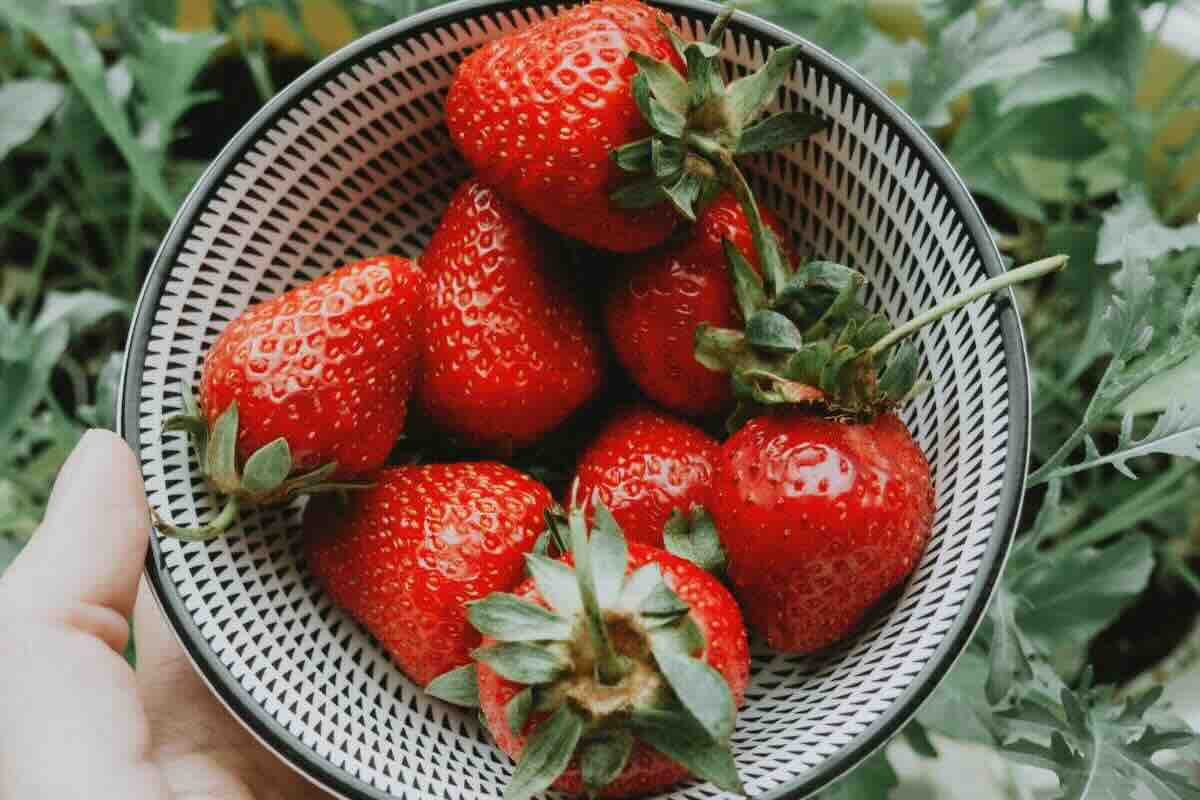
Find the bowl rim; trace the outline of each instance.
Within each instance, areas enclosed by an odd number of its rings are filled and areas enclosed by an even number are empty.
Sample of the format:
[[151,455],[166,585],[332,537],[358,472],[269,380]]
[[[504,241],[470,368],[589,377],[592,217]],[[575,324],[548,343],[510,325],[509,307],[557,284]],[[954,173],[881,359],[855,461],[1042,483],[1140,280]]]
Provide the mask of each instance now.
[[[839,751],[800,776],[760,796],[756,800],[796,800],[826,787],[885,745],[915,713],[950,671],[980,623],[1004,567],[1020,516],[1029,461],[1031,404],[1028,362],[1023,329],[1011,288],[991,296],[996,304],[1009,386],[1009,437],[995,522],[973,583],[954,621],[924,666],[885,712]],[[156,253],[134,309],[116,398],[116,429],[142,461],[139,437],[139,392],[155,311],[171,270],[194,223],[234,165],[263,131],[292,108],[295,101],[343,70],[347,65],[388,47],[397,38],[414,35],[486,9],[502,13],[530,7],[520,0],[456,0],[398,21],[359,38],[323,58],[265,103],[222,149],[187,194]],[[184,605],[165,568],[158,537],[152,533],[144,567],[153,596],[196,672],[217,698],[260,743],[310,782],[346,800],[388,800],[390,795],[317,755],[262,708],[203,643],[204,637]],[[732,20],[730,31],[742,30],[783,45],[799,44],[805,57],[853,88],[859,99],[903,133],[913,151],[962,214],[967,233],[990,278],[1006,270],[985,219],[963,181],[928,134],[884,92],[844,62],[801,36],[747,12],[738,12]],[[663,10],[716,17],[724,7],[710,0],[647,0]]]

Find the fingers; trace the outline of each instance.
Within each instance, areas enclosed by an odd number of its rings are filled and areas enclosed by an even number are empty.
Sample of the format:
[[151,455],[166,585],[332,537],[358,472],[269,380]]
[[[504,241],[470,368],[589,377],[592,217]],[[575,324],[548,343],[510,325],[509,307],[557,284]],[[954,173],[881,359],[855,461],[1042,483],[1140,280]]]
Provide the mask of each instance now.
[[0,603],[9,611],[18,610],[28,618],[57,622],[99,638],[117,650],[123,649],[128,632],[125,620],[132,612],[149,536],[149,516],[137,462],[124,441],[108,431],[94,430],[87,432],[60,471],[42,524],[0,582]]

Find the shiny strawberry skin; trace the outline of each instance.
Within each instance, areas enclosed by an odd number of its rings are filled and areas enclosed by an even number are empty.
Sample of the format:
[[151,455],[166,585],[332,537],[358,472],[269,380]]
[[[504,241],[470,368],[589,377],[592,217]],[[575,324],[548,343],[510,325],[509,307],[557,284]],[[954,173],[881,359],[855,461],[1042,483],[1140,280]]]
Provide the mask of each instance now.
[[729,558],[728,573],[749,624],[763,634],[774,649],[805,654],[825,647],[849,635],[884,594],[901,583],[914,570],[930,537],[934,515],[934,494],[928,461],[898,417],[887,413],[866,424],[849,424],[795,411],[752,419],[724,443],[716,470],[711,511]]
[[[690,608],[694,619],[705,635],[704,660],[724,676],[738,706],[742,705],[749,678],[749,651],[746,632],[740,611],[732,595],[716,578],[695,564],[661,550],[630,542],[627,574],[647,563],[659,563],[667,584]],[[604,797],[625,797],[648,794],[686,779],[688,771],[640,741],[635,745],[625,770],[598,794]],[[502,678],[483,662],[477,666],[481,709],[498,746],[515,759],[523,748],[529,732],[542,719],[535,714],[520,735],[513,734],[507,722],[506,705],[522,686]],[[552,787],[573,794],[584,794],[584,788],[578,765],[573,763]],[[532,580],[525,580],[513,593],[548,607]],[[484,637],[484,646],[495,642]]]
[[239,412],[238,457],[243,462],[256,450],[280,437],[286,438],[291,449],[294,473],[336,461],[338,479],[360,475],[382,465],[404,426],[407,406],[422,346],[425,323],[425,278],[412,261],[393,256],[380,256],[349,264],[273,299],[250,307],[223,330],[205,358],[200,387],[200,403],[211,425],[236,400]]
[[655,410],[641,408],[624,412],[611,422],[587,448],[577,465],[578,497],[590,507],[598,500],[608,507],[629,541],[656,547],[663,546],[663,528],[674,510],[686,512],[696,505],[707,506],[719,444],[698,428]]
[[[605,331],[620,363],[649,398],[668,409],[691,417],[719,414],[732,404],[729,375],[708,369],[694,358],[694,331],[701,322],[733,329],[741,326],[722,241],[727,238],[757,267],[757,258],[749,225],[734,195],[727,193],[720,195],[702,211],[692,229],[679,240],[637,260],[626,273],[618,278],[605,306]],[[763,206],[764,221],[785,242],[784,228],[776,216]]]
[[345,509],[334,496],[320,495],[311,502],[305,516],[305,549],[309,568],[336,603],[358,620],[377,638],[405,672],[422,687],[439,674],[470,662],[470,650],[479,644],[479,635],[467,622],[464,603],[513,586],[524,576],[524,557],[544,528],[543,513],[553,502],[549,491],[534,479],[494,461],[389,468],[375,475],[373,488],[351,494]]
[[667,202],[646,210],[622,210],[611,203],[608,196],[628,179],[610,159],[611,150],[646,137],[650,132],[634,101],[631,84],[637,68],[628,55],[635,50],[672,63],[682,71],[682,63],[659,24],[667,18],[636,0],[599,0],[561,13],[517,33],[490,42],[461,63],[446,100],[447,126],[456,145],[480,176],[549,227],[597,247],[618,252],[639,252],[663,242],[674,228],[678,216]]
[[421,262],[430,280],[430,292],[422,378],[419,389],[422,406],[436,423],[471,443],[494,446],[518,446],[532,443],[583,404],[599,386],[603,371],[602,344],[562,276],[553,273],[562,262],[560,250],[526,214],[479,181],[471,179],[456,192]]

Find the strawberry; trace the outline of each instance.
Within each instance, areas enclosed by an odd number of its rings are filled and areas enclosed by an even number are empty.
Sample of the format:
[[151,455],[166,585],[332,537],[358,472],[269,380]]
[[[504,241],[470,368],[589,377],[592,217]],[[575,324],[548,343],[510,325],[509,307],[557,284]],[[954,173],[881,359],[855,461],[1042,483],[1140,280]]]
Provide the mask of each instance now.
[[603,366],[601,344],[563,280],[551,270],[564,259],[561,250],[527,215],[475,179],[457,190],[421,262],[430,279],[428,326],[419,396],[423,408],[436,423],[472,443],[502,447],[527,445],[559,424],[591,396],[600,384]]
[[203,471],[215,489],[229,498],[217,519],[202,528],[187,531],[159,522],[160,531],[187,539],[205,539],[220,534],[233,520],[239,507],[281,501],[306,492],[326,490],[381,466],[404,427],[407,407],[424,336],[425,278],[414,262],[394,256],[380,256],[352,263],[268,301],[252,306],[226,326],[204,358],[198,408],[191,392],[184,391],[186,414],[168,421],[167,428],[191,431],[196,439]]
[[710,509],[728,555],[728,574],[750,625],[763,634],[774,649],[806,653],[828,646],[850,633],[874,604],[913,570],[929,538],[934,515],[934,495],[929,465],[903,423],[893,414],[884,414],[864,423],[844,423],[797,410],[755,417],[725,442],[718,459]]
[[667,17],[636,0],[599,0],[558,14],[518,32],[493,40],[461,62],[446,101],[446,123],[457,147],[482,178],[547,225],[594,246],[619,252],[640,252],[664,242],[671,233],[678,215],[694,220],[697,201],[712,195],[736,156],[783,147],[818,130],[825,124],[808,114],[788,113],[754,124],[790,72],[800,47],[775,50],[762,72],[726,87],[716,59],[729,16],[724,14],[712,28],[708,42],[684,43],[670,26]]
[[664,541],[664,528],[673,515],[689,513],[695,507],[708,504],[711,481],[719,444],[698,428],[649,408],[639,408],[622,413],[604,428],[579,459],[576,474],[575,494],[589,509],[601,504],[609,508],[630,541],[662,548]]
[[[474,655],[477,664],[442,676],[429,687],[436,695],[465,704],[477,702],[498,745],[518,762],[505,800],[524,800],[548,788],[610,798],[652,793],[692,775],[738,793],[742,786],[728,748],[737,708],[742,702],[749,673],[748,646],[740,612],[732,596],[714,577],[690,562],[657,549],[626,543],[612,515],[599,506],[589,540],[583,512],[576,507],[568,519],[551,519],[570,542],[571,553],[563,562],[532,554],[526,557],[531,577],[509,593],[497,593],[470,605],[469,620],[485,637]],[[477,696],[469,690],[477,681]]]
[[[728,409],[732,400],[728,376],[702,365],[694,356],[694,333],[700,324],[726,328],[736,326],[740,320],[723,244],[728,239],[754,266],[758,266],[750,228],[735,195],[725,192],[702,210],[696,224],[685,237],[635,261],[628,272],[618,279],[604,307],[607,335],[618,359],[642,391],[651,399],[670,410],[690,416],[716,415]],[[780,221],[764,207],[764,222],[780,237],[785,236]]]
[[515,585],[523,576],[523,556],[534,546],[552,499],[548,490],[532,478],[498,463],[482,462],[396,467],[375,474],[372,488],[351,494],[346,509],[335,496],[323,495],[314,499],[306,510],[304,547],[309,568],[335,602],[364,624],[412,679],[422,686],[441,673],[470,662],[470,651],[481,639],[468,623],[463,603]]

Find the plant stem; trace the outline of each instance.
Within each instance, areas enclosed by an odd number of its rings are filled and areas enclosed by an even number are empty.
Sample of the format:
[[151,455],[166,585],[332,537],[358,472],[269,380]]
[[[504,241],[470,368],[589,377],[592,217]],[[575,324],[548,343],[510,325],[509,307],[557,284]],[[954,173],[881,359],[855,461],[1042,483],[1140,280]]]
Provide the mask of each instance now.
[[165,522],[154,513],[154,526],[161,533],[184,542],[200,542],[209,541],[216,538],[225,532],[236,518],[240,505],[238,498],[231,494],[216,518],[209,524],[195,528],[188,528],[178,527]]
[[882,338],[867,351],[870,357],[878,356],[899,341],[946,315],[998,290],[1020,283],[1036,279],[1060,270],[1064,267],[1068,260],[1067,256],[1059,255],[1037,261],[1006,272],[999,276],[992,278],[956,295],[898,327]]
[[595,651],[596,671],[598,680],[604,685],[614,685],[624,677],[625,670],[620,657],[613,648],[598,602],[585,519],[582,512],[577,508],[572,510],[569,519],[569,526],[571,533],[571,550],[574,558],[576,575],[579,586],[587,629]]
[[723,181],[736,195],[750,225],[753,236],[754,247],[759,257],[760,265],[767,283],[776,295],[782,291],[790,276],[789,270],[774,234],[766,227],[752,189],[744,175],[728,151],[722,150],[720,154],[720,162]]

